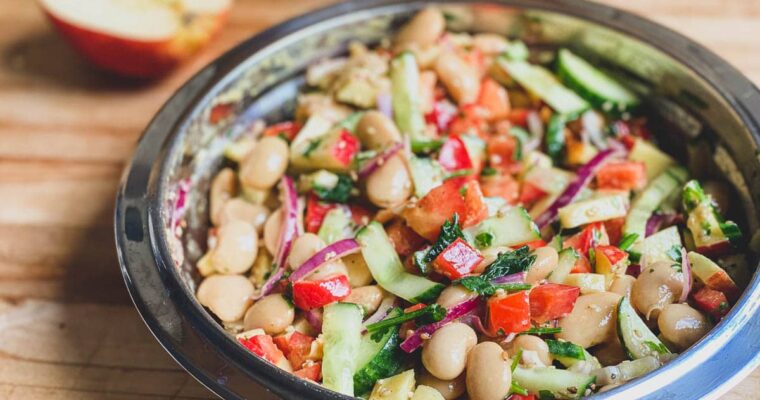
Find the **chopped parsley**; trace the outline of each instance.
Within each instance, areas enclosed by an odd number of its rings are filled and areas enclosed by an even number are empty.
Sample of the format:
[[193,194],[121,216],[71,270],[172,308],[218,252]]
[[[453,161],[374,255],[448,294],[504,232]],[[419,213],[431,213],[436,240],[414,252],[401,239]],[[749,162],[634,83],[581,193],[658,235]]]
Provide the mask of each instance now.
[[447,309],[437,304],[431,304],[420,309],[406,313],[402,313],[401,309],[397,308],[391,311],[390,315],[398,315],[367,325],[366,328],[371,335],[371,339],[378,343],[389,329],[395,329],[398,325],[411,320],[415,320],[418,325],[424,325],[440,321],[447,315]]
[[536,335],[544,335],[561,333],[563,328],[557,327],[535,327],[519,333],[519,335],[527,334]]
[[666,251],[666,254],[674,261],[678,262],[682,262],[682,258],[681,247],[677,245],[674,245]]
[[482,248],[490,247],[493,241],[494,237],[491,233],[487,232],[482,232],[475,237],[475,240],[477,247]]
[[530,284],[494,284],[492,281],[497,278],[516,273],[526,271],[535,260],[535,255],[531,254],[530,250],[528,246],[524,246],[514,251],[500,253],[495,261],[488,267],[484,273],[479,276],[471,276],[462,278],[454,282],[460,284],[469,290],[484,296],[491,296],[498,290],[513,291],[526,290],[530,288]]
[[320,145],[322,141],[322,138],[316,138],[316,139],[309,141],[307,148],[303,151],[303,156],[308,158]]
[[347,174],[338,174],[338,181],[334,187],[328,189],[315,184],[312,189],[319,199],[330,202],[345,203],[348,201],[353,187],[353,181]]
[[415,252],[413,257],[415,265],[424,273],[427,269],[427,264],[431,262],[453,242],[458,238],[464,239],[464,235],[459,225],[459,216],[455,213],[451,220],[446,221],[441,228],[441,231],[436,241],[429,249],[425,249]]
[[624,235],[620,241],[619,246],[619,248],[625,251],[626,251],[635,243],[638,238],[639,235],[636,233],[629,233]]
[[485,167],[481,172],[481,176],[493,176],[498,175],[498,170],[494,169],[496,168],[489,167]]

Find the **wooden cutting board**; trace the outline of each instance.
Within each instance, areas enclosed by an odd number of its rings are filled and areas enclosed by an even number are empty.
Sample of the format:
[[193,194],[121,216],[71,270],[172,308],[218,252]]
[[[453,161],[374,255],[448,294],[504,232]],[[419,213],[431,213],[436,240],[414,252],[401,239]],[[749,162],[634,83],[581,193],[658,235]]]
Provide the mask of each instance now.
[[[121,280],[113,245],[112,214],[115,192],[120,173],[145,125],[160,106],[191,74],[237,42],[273,24],[328,2],[324,0],[237,1],[226,29],[207,51],[165,80],[152,84],[138,84],[97,71],[84,63],[55,35],[32,0],[1,0],[0,5],[0,399],[120,399],[207,398],[211,395],[169,358],[150,335],[132,307]],[[614,0],[605,2],[633,10],[695,38],[736,65],[758,84],[760,77],[760,2],[747,0]],[[760,369],[727,394],[724,399],[757,398],[760,388]]]

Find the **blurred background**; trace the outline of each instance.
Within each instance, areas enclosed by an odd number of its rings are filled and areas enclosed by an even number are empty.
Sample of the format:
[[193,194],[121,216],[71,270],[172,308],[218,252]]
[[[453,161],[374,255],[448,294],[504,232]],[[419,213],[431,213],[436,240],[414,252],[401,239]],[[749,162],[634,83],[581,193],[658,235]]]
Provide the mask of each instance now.
[[[28,0],[1,0],[0,5],[0,399],[191,399],[211,397],[209,393],[168,357],[151,336],[133,308],[123,284],[116,259],[112,230],[112,211],[118,179],[144,127],[169,96],[196,71],[241,40],[283,20],[331,3],[327,0],[237,0],[227,8],[227,0],[192,1],[202,8],[221,4],[223,9],[205,10],[215,15],[224,10],[228,18],[224,25],[215,19],[202,20],[168,47],[154,50],[152,63],[137,66],[133,57],[107,66],[134,75],[161,75],[151,79],[128,78],[96,67],[73,50],[71,42],[102,65],[114,59],[96,46],[109,43],[108,35],[93,37],[82,36],[80,26],[97,25],[99,29],[130,33],[137,39],[172,34],[174,28],[161,25],[167,20],[152,13],[115,21],[88,21],[91,9],[81,9],[93,0],[68,0],[80,6],[57,6],[68,1],[42,0],[58,16],[55,29],[37,2]],[[608,4],[636,12],[690,36],[730,61],[758,85],[760,76],[760,0],[604,0]],[[723,398],[728,399],[759,398],[760,372],[756,371]],[[161,26],[143,27],[147,21],[154,21]],[[138,52],[147,50],[135,44]]]

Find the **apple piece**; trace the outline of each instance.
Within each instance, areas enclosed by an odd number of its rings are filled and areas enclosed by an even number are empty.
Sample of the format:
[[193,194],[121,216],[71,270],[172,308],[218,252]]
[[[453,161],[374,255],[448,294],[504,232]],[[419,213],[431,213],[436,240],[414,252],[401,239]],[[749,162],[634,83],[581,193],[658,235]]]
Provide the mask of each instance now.
[[689,261],[691,265],[691,270],[695,277],[709,288],[723,292],[731,300],[737,299],[741,291],[730,276],[719,266],[707,257],[695,252],[688,252]]
[[52,23],[74,48],[95,65],[122,75],[141,78],[151,78],[163,75],[195,53],[217,33],[225,22],[232,0],[128,0],[39,0],[40,5]]
[[628,253],[614,246],[610,246],[600,245],[595,248],[595,269],[596,273],[604,275],[609,286],[616,275],[625,275],[628,265]]

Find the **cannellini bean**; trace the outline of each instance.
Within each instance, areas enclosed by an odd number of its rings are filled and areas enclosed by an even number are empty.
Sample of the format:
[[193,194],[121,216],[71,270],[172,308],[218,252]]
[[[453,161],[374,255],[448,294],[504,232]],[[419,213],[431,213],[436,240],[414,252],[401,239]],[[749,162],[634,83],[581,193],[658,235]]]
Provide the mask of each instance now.
[[277,137],[272,136],[262,138],[251,152],[243,161],[240,167],[240,173],[242,184],[255,189],[269,189],[281,179],[287,167],[289,153],[288,144],[283,140]]
[[685,304],[668,304],[663,308],[658,317],[658,326],[663,337],[669,342],[676,346],[675,351],[681,351],[685,350],[701,338],[710,330],[711,326],[706,317],[698,311]]
[[446,325],[434,332],[429,340],[424,342],[421,359],[424,366],[432,375],[440,379],[447,380],[455,379],[464,371],[467,361],[467,356],[469,352],[477,343],[477,335],[474,330],[467,325],[459,322],[455,322]]
[[209,196],[209,201],[210,217],[213,225],[218,226],[220,225],[220,219],[223,208],[228,201],[234,196],[237,191],[237,177],[234,171],[229,168],[223,168],[214,178],[211,184]]
[[615,337],[616,331],[615,325],[616,321],[616,308],[621,296],[615,293],[604,292],[578,296],[572,312],[559,320],[559,326],[563,331],[557,334],[557,338],[572,342],[586,348],[608,341]]
[[447,90],[459,105],[474,103],[477,99],[480,87],[480,77],[478,71],[452,51],[445,51],[440,54],[435,65],[435,70]]
[[400,29],[395,38],[395,49],[402,50],[411,47],[422,48],[434,44],[440,36],[444,33],[445,27],[445,20],[440,10],[431,7],[423,10],[418,13],[405,25]]
[[666,305],[672,303],[679,297],[683,287],[683,274],[676,271],[672,266],[673,262],[662,261],[653,263],[642,269],[641,273],[633,284],[631,291],[631,302],[634,307],[648,319],[656,319],[660,311]]
[[526,282],[532,284],[536,283],[546,278],[554,269],[557,265],[558,261],[558,253],[553,247],[545,246],[536,249],[534,252],[536,258],[534,262],[530,267],[527,273]]
[[219,224],[220,226],[234,220],[241,220],[252,224],[256,229],[259,234],[263,232],[263,227],[269,215],[269,210],[263,206],[250,203],[240,198],[234,198],[225,203],[221,211],[219,219]]
[[325,247],[325,242],[316,235],[312,233],[305,233],[294,240],[288,259],[288,263],[291,269],[295,270],[320,250]]
[[276,209],[269,217],[264,225],[263,234],[264,243],[267,250],[271,255],[276,255],[279,237],[283,222],[283,215],[281,209]]
[[511,386],[512,379],[509,359],[505,358],[503,350],[498,344],[491,342],[482,342],[476,346],[471,350],[467,360],[466,383],[467,393],[470,400],[503,400],[507,395]]
[[610,287],[608,291],[630,298],[632,288],[633,284],[636,280],[636,278],[630,275],[618,275],[611,281]]
[[371,285],[369,286],[359,287],[352,290],[348,297],[346,297],[342,302],[354,303],[360,305],[364,310],[365,315],[369,315],[376,312],[384,296],[385,292],[378,285]]
[[525,352],[534,352],[540,362],[545,366],[552,366],[553,356],[549,353],[549,349],[547,343],[539,337],[531,335],[519,335],[511,342],[509,347],[507,350],[510,357],[515,357],[521,348]]
[[254,227],[250,223],[237,220],[228,223],[219,228],[217,239],[217,243],[211,254],[211,262],[217,272],[224,274],[238,274],[243,273],[250,269],[257,256],[258,248],[258,236]]
[[418,382],[419,384],[431,387],[437,390],[442,395],[445,400],[454,400],[461,396],[466,391],[465,374],[461,374],[456,378],[452,380],[442,380],[435,377],[425,370],[419,375]]
[[477,293],[468,290],[460,285],[452,285],[446,287],[441,293],[435,302],[445,308],[449,308],[464,301],[477,297]]
[[250,307],[245,314],[244,325],[244,330],[259,329],[263,329],[268,335],[276,335],[285,331],[287,327],[293,324],[295,315],[295,311],[292,305],[280,294],[273,294],[264,297],[259,300]]
[[369,285],[373,280],[371,273],[361,253],[353,253],[342,258],[348,272],[349,282],[352,287],[359,287]]
[[381,151],[394,143],[401,141],[401,134],[393,121],[379,111],[367,111],[359,121],[356,128],[356,134],[363,146],[376,151]]
[[412,192],[412,184],[410,175],[402,155],[396,155],[388,159],[388,160],[367,178],[366,189],[367,196],[372,203],[381,208],[388,208],[399,205],[408,199]]
[[224,322],[233,322],[241,319],[249,306],[254,292],[253,284],[245,277],[238,275],[212,275],[202,281],[197,290],[197,300],[204,306],[211,310],[211,312]]

